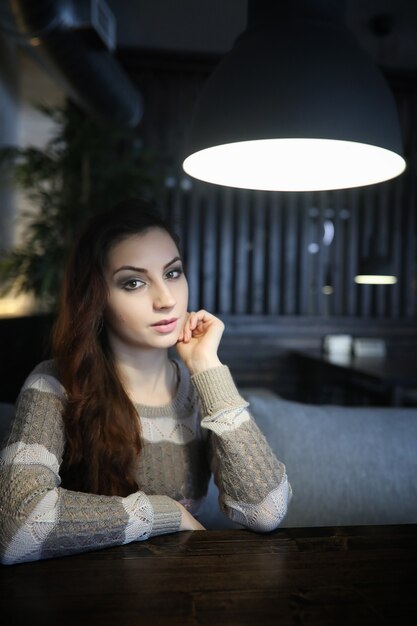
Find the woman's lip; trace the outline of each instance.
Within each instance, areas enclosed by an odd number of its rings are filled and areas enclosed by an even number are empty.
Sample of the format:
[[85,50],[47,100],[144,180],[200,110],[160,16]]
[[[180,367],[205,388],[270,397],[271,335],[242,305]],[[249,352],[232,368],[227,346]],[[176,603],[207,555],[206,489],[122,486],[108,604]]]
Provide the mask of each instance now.
[[153,327],[158,333],[165,334],[172,332],[176,328],[178,320],[178,318],[174,318],[170,320],[162,320],[162,321],[152,325],[152,329]]

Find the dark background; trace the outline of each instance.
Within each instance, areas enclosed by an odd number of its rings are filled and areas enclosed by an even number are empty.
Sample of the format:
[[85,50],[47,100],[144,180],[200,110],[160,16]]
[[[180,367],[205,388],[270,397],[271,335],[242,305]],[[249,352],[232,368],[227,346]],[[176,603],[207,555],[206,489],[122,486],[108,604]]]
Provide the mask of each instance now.
[[[319,349],[324,334],[346,332],[356,337],[384,337],[390,353],[409,355],[417,350],[417,218],[416,214],[417,156],[417,1],[358,0],[347,2],[347,23],[384,73],[397,100],[408,170],[395,180],[359,189],[313,193],[275,193],[228,189],[198,182],[184,175],[181,167],[184,138],[196,98],[207,77],[246,25],[246,1],[140,1],[123,3],[113,0],[108,1],[116,17],[118,46],[115,55],[144,97],[144,116],[136,132],[158,156],[165,181],[164,209],[180,234],[190,283],[191,309],[206,308],[220,315],[227,324],[220,356],[229,364],[239,385],[266,386],[287,397],[305,401],[303,376],[293,357],[293,349]],[[0,400],[14,400],[24,378],[33,365],[48,354],[48,335],[54,317],[40,314],[30,318],[0,319]],[[399,282],[393,286],[356,285],[353,280],[360,258],[368,253],[372,235],[380,252],[390,258]]]

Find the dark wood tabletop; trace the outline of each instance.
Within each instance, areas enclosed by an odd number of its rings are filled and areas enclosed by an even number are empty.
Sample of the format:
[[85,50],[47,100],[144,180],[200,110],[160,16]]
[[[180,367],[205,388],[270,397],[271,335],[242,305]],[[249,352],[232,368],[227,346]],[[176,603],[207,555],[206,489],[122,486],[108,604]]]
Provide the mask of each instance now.
[[321,353],[320,355],[314,355],[315,359],[319,358],[325,362],[334,366],[349,370],[355,373],[361,373],[377,380],[388,384],[406,386],[417,386],[417,355],[403,355],[399,354],[380,357],[364,356],[358,356],[352,355],[345,358],[341,356]]
[[264,535],[242,530],[186,532],[156,537],[146,541],[79,555],[11,566],[0,566],[0,608],[2,623],[12,625],[79,626],[192,625],[328,625],[389,624],[393,626],[417,624],[417,525],[330,528],[281,529]]
[[[311,364],[308,376],[316,387],[324,382],[329,383],[331,379],[361,388],[380,394],[386,394],[393,406],[399,406],[403,404],[403,395],[410,389],[417,389],[417,356],[408,352],[403,354],[395,353],[380,357],[345,355],[333,355],[318,351],[297,351],[293,353],[300,363]],[[312,368],[314,368],[315,377],[311,376]]]

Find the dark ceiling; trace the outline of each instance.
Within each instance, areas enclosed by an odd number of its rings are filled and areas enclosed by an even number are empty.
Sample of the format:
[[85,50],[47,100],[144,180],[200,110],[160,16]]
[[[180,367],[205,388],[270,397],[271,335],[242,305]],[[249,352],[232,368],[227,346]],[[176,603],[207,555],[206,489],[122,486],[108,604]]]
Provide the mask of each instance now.
[[[196,53],[224,54],[231,48],[236,37],[245,28],[246,22],[247,0],[131,0],[124,2],[117,0],[107,0],[116,18],[118,46],[134,47],[151,50]],[[363,46],[382,67],[405,70],[417,69],[417,0],[346,0],[346,21],[349,27],[356,35]],[[340,0],[328,0],[333,3]]]

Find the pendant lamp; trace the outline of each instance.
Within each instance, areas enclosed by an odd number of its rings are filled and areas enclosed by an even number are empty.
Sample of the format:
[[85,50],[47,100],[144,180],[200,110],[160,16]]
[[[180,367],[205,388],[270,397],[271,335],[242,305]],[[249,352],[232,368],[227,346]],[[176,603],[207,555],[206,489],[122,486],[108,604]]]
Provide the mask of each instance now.
[[393,274],[391,265],[387,259],[379,257],[364,260],[360,265],[359,271],[354,279],[356,284],[389,285],[397,284],[397,277]]
[[372,234],[369,238],[368,251],[368,256],[364,256],[360,261],[359,265],[358,272],[354,279],[355,283],[359,284],[378,285],[392,285],[397,283],[397,278],[393,273],[392,263],[388,257],[381,254],[378,247],[376,234]]
[[395,101],[383,76],[359,45],[344,23],[344,2],[331,0],[292,0],[286,3],[275,0],[248,0],[248,27],[237,40],[231,52],[224,57],[207,81],[197,102],[189,131],[184,169],[187,174],[203,181],[238,188],[279,191],[309,191],[347,188],[374,184],[397,176],[405,170],[400,129]]

